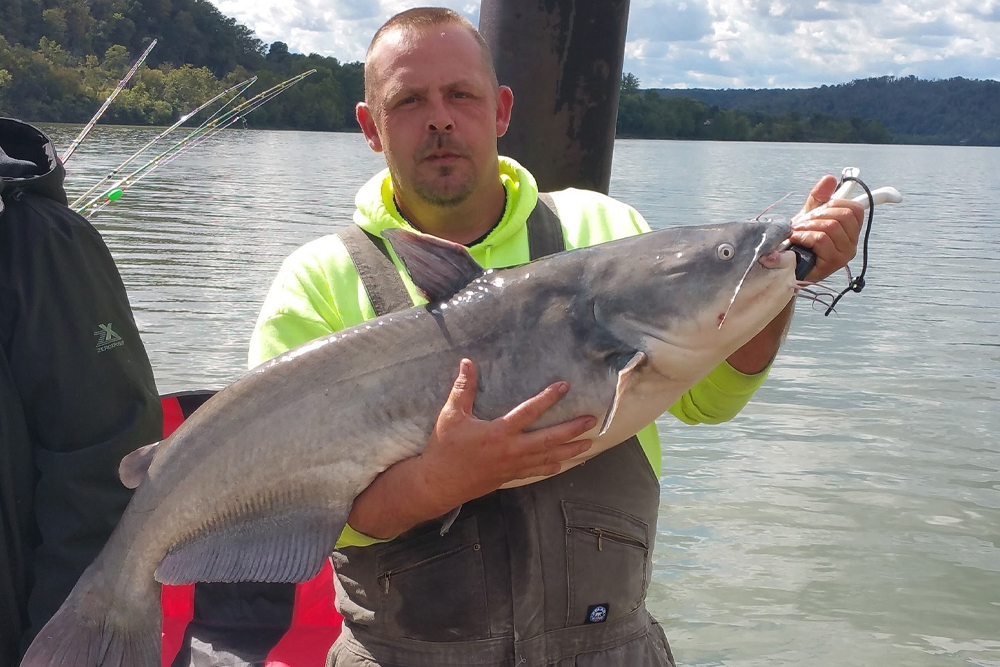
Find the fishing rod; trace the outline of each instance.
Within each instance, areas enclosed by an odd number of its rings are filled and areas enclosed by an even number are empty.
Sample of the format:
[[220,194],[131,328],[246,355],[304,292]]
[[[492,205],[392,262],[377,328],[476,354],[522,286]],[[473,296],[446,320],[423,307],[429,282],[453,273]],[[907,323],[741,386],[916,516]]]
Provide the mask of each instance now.
[[233,108],[211,123],[193,132],[121,180],[104,193],[92,199],[77,211],[90,218],[110,203],[121,198],[126,190],[133,186],[147,176],[154,170],[171,162],[220,131],[228,127],[302,79],[316,71],[309,70],[269,89]]
[[155,169],[172,161],[192,148],[258,108],[271,99],[316,71],[312,69],[282,82],[229,110],[214,120],[196,129],[161,153],[157,155],[131,173],[121,178],[102,193],[92,198],[81,206],[75,208],[76,212],[90,218],[111,202],[120,199],[126,191],[144,178]]
[[219,118],[218,122],[194,138],[191,143],[185,146],[184,150],[175,152],[167,156],[162,164],[167,164],[188,151],[198,144],[206,140],[218,132],[228,127],[238,120],[245,119],[247,115],[302,79],[317,71],[309,70],[263,92],[239,106],[234,108]]
[[232,97],[198,127],[202,127],[209,122],[257,80],[257,75],[221,92],[188,113],[183,115],[172,125],[156,136],[114,169],[70,204],[70,207],[74,209],[116,176],[127,166],[150,148],[175,130],[185,122],[229,93],[236,91]]
[[157,43],[157,39],[154,39],[139,58],[134,64],[125,77],[121,79],[115,88],[96,113],[79,134],[71,143],[62,158],[62,164],[66,163],[116,97],[125,87],[129,81],[135,74],[143,63],[150,52]]
[[245,122],[246,116],[282,92],[286,88],[296,83],[292,81],[289,85],[267,91],[265,95],[258,100],[250,100],[251,104],[244,109],[234,109],[233,112],[221,117],[219,123],[203,132],[189,143],[184,146],[182,150],[176,151],[168,155],[157,166],[164,166],[185,154],[201,143],[207,140],[219,132],[229,127],[234,123],[241,119]]

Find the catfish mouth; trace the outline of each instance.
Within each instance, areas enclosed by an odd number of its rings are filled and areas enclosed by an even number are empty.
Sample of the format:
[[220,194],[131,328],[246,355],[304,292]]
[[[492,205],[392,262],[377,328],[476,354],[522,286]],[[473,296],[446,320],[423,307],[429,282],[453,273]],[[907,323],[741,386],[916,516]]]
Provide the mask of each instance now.
[[788,265],[788,257],[794,265],[795,253],[789,249],[790,243],[788,242],[791,234],[791,223],[775,223],[768,228],[756,253],[756,262],[766,269],[781,269]]
[[789,255],[794,263],[794,252],[789,249],[783,249],[779,247],[772,250],[758,257],[757,262],[766,269],[779,269],[783,268],[789,264],[785,260]]
[[796,254],[790,250],[790,238],[792,231],[790,222],[781,222],[779,223],[771,223],[764,231],[754,251],[753,259],[746,268],[740,283],[741,285],[749,274],[758,264],[765,269],[772,270],[778,270],[783,269],[790,265],[794,266]]
[[791,225],[789,221],[782,223],[774,223],[768,226],[754,252],[754,256],[737,284],[734,292],[724,313],[719,316],[718,329],[721,329],[747,278],[758,264],[768,271],[780,271],[790,267],[794,272],[795,260],[795,252],[788,250],[788,242],[791,234]]

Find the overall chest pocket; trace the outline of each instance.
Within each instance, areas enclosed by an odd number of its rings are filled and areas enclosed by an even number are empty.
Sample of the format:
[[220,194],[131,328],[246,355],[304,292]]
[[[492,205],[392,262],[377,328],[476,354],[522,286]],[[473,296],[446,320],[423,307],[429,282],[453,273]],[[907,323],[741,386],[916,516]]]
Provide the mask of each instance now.
[[612,620],[623,617],[640,606],[644,600],[649,578],[650,560],[649,525],[634,516],[614,509],[591,504],[563,501],[562,505],[565,521],[568,596],[566,626],[575,626],[590,622]]
[[456,522],[443,537],[436,528],[416,537],[392,544],[378,555],[376,562],[381,626],[390,634],[423,641],[460,641],[489,638],[489,623],[484,566],[476,518],[470,517]]

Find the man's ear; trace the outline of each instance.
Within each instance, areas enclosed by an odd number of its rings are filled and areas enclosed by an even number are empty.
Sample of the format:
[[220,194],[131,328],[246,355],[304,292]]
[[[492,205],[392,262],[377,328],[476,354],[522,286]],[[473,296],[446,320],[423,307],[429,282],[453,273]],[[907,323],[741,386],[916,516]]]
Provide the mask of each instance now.
[[504,136],[509,126],[513,102],[513,94],[511,89],[506,86],[499,86],[497,96],[496,132],[498,137]]
[[381,153],[383,149],[373,115],[371,110],[365,102],[359,102],[356,106],[356,118],[368,144],[373,151]]

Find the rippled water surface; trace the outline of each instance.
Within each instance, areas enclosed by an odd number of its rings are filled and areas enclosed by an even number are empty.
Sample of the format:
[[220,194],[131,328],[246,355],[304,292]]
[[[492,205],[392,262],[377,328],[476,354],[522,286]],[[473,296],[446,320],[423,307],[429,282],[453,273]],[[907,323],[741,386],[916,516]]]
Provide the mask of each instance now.
[[[790,191],[795,194],[769,215],[791,215],[818,176],[854,164],[871,186],[894,185],[905,195],[904,204],[881,207],[875,215],[867,289],[847,296],[830,318],[802,303],[769,381],[738,418],[722,426],[686,427],[668,417],[660,423],[664,452],[659,534],[649,606],[664,625],[680,664],[742,667],[827,665],[1000,666],[1000,222],[996,202],[1000,186],[1000,149],[979,148],[621,141],[617,143],[611,194],[637,206],[654,227],[752,217]],[[356,190],[382,163],[358,134],[231,131],[156,172],[94,220],[119,262],[162,392],[226,385],[244,368],[246,345],[263,296],[282,259],[297,246],[349,222]],[[70,191],[79,193],[156,133],[148,129],[98,128],[70,162]],[[48,127],[63,147],[77,128]]]

